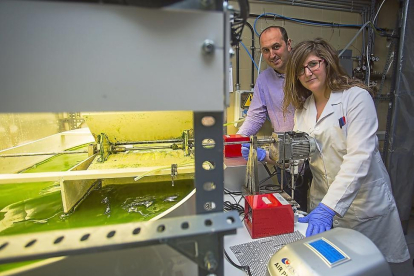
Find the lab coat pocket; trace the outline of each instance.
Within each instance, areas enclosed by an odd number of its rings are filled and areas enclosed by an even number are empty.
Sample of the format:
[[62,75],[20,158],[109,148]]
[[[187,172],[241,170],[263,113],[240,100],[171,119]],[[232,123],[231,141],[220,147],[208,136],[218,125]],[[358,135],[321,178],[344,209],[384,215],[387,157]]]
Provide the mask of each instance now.
[[383,178],[381,178],[374,181],[362,184],[357,195],[352,204],[355,214],[356,218],[359,220],[366,220],[386,215],[389,211],[391,207],[392,197],[385,181]]
[[339,126],[333,125],[330,129],[330,138],[331,136],[330,146],[335,150],[339,152],[343,155],[347,154],[346,137],[346,126],[343,126],[342,130]]

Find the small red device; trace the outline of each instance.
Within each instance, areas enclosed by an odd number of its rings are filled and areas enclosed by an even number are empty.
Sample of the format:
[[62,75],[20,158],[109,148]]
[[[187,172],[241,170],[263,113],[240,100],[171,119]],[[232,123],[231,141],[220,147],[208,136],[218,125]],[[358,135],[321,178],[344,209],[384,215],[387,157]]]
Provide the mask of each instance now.
[[244,222],[248,231],[253,239],[277,235],[288,233],[292,233],[294,230],[294,214],[291,205],[278,193],[271,194],[251,195],[245,197],[245,215]]
[[[241,144],[236,144],[232,145],[225,145],[224,148],[224,155],[226,158],[237,157],[243,156],[241,154]],[[225,135],[223,136],[224,140],[224,143],[229,142],[249,142],[251,138],[242,135],[236,134],[234,135]]]

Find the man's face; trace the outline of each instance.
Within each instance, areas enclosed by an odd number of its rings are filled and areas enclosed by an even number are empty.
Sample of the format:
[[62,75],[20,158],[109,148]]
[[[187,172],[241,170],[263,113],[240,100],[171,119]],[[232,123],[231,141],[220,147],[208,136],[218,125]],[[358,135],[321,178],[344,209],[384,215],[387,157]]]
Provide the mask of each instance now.
[[261,49],[263,57],[268,65],[272,67],[275,70],[280,73],[285,73],[285,69],[287,61],[289,57],[289,53],[291,50],[291,42],[289,39],[287,45],[285,42],[279,29],[275,28],[270,28],[261,34],[260,41]]

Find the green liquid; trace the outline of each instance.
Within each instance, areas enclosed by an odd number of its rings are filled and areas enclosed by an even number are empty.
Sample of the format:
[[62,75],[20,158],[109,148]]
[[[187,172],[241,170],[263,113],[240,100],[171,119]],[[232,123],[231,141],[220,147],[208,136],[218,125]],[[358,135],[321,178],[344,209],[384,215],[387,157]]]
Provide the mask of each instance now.
[[[44,182],[0,185],[0,236],[85,227],[119,224],[133,222],[146,221],[164,212],[186,196],[193,190],[194,186],[193,180],[175,181],[174,186],[170,182],[148,183],[121,185],[112,185],[93,189],[80,205],[71,214],[64,214],[62,204],[60,187],[58,183]],[[66,171],[86,158],[88,154],[74,154],[72,155],[60,155],[49,159],[23,172]],[[0,272],[23,266],[34,262],[32,261],[0,265]]]

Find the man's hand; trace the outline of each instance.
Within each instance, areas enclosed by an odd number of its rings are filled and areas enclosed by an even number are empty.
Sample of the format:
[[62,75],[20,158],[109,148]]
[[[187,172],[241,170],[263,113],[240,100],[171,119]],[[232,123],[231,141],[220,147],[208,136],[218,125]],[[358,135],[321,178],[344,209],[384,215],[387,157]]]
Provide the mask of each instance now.
[[311,212],[307,216],[299,218],[297,222],[304,223],[308,223],[306,234],[306,238],[307,237],[321,233],[331,229],[332,227],[333,218],[335,214],[335,212],[322,203],[318,203],[320,204]]
[[[249,156],[250,146],[250,144],[246,143],[244,144],[242,144],[241,151],[243,158],[247,161]],[[257,148],[257,153],[258,161],[263,161],[266,157],[266,152],[265,150],[261,148]]]

